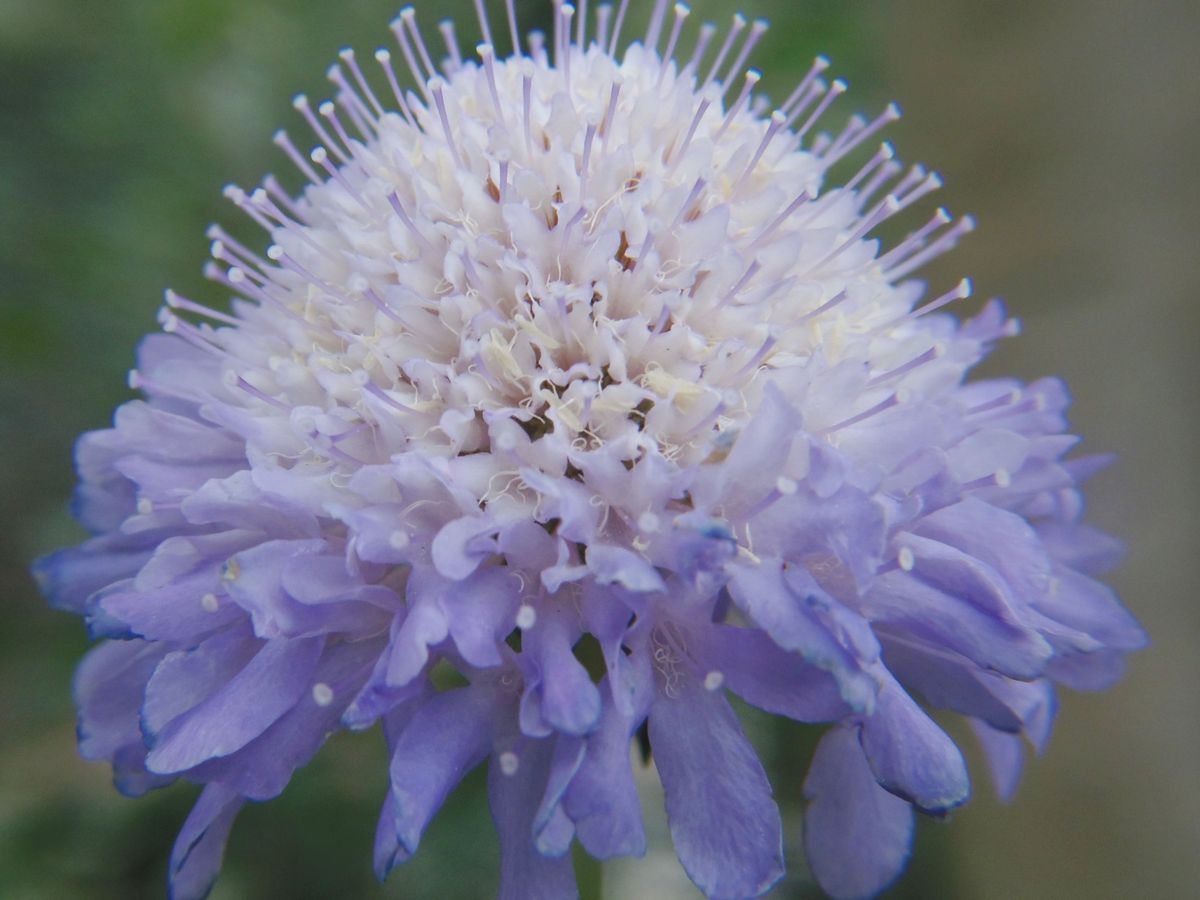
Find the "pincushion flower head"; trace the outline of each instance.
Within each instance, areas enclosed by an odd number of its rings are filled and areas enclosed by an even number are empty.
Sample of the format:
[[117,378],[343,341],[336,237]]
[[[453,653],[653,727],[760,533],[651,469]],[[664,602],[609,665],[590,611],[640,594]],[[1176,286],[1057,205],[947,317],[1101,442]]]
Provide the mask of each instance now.
[[[673,842],[686,873],[709,898],[764,894],[783,874],[783,831],[771,787],[727,696],[824,729],[805,780],[804,853],[820,886],[838,898],[875,894],[905,866],[916,812],[940,814],[967,801],[970,785],[961,752],[924,709],[959,712],[975,727],[1004,795],[1016,787],[1025,739],[1040,751],[1049,736],[1058,684],[1085,691],[1110,686],[1145,635],[1095,573],[1115,558],[1115,542],[1082,523],[1079,484],[1104,461],[1073,456],[1060,381],[965,380],[966,372],[1016,327],[994,300],[962,322],[950,310],[970,284],[929,291],[912,275],[972,227],[939,209],[901,241],[882,247],[875,230],[938,188],[938,176],[900,165],[876,136],[897,110],[824,130],[845,83],[826,80],[824,58],[773,108],[745,67],[766,23],[691,29],[687,6],[656,2],[647,33],[625,42],[626,0],[617,8],[555,5],[553,35],[521,37],[510,1],[498,37],[516,49],[501,59],[481,1],[482,44],[465,55],[449,22],[435,47],[406,8],[392,24],[400,57],[381,49],[368,68],[348,49],[331,71],[333,102],[295,101],[317,145],[306,154],[282,131],[275,140],[308,183],[292,194],[273,178],[227,196],[267,233],[258,246],[214,229],[209,275],[235,295],[228,314],[168,292],[161,333],[145,339],[129,382],[144,396],[119,408],[113,427],[80,439],[75,514],[95,536],[38,562],[37,573],[54,604],[82,615],[98,640],[75,676],[81,754],[112,763],[119,789],[135,795],[180,778],[205,786],[170,859],[174,897],[202,897],[213,883],[238,808],[277,795],[332,731],[382,725],[391,761],[373,857],[380,878],[417,851],[425,827],[466,772],[483,762],[502,855],[501,897],[572,897],[571,843],[600,860],[646,850],[630,748],[640,738],[661,778]],[[844,184],[825,177],[844,160]]]

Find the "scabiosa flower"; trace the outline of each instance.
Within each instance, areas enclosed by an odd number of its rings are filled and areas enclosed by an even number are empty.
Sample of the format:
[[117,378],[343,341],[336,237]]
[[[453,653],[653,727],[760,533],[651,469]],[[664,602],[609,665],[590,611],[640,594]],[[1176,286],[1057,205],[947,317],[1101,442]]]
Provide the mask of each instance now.
[[[783,874],[782,826],[767,778],[726,697],[728,691],[771,713],[827,726],[807,774],[804,843],[811,871],[830,895],[859,898],[880,891],[905,865],[916,811],[938,815],[965,802],[970,789],[962,754],[917,701],[965,715],[980,736],[1003,795],[1016,787],[1024,738],[1040,751],[1051,732],[1056,686],[1106,688],[1145,636],[1108,588],[1090,576],[1115,558],[1114,541],[1082,524],[1079,485],[1104,460],[1069,458],[1061,382],[964,381],[966,372],[1015,327],[995,300],[963,323],[944,309],[971,292],[967,281],[930,297],[911,275],[973,227],[941,210],[900,242],[882,249],[874,230],[939,187],[938,176],[898,165],[889,146],[862,152],[897,109],[825,133],[818,126],[846,84],[825,81],[823,57],[773,112],[744,65],[767,26],[738,16],[723,37],[709,24],[684,52],[687,6],[656,2],[647,34],[619,51],[627,7],[556,5],[554,35],[521,41],[511,0],[504,10],[515,54],[499,59],[481,2],[478,62],[462,56],[450,22],[440,65],[408,7],[391,26],[414,86],[406,91],[386,49],[372,78],[348,49],[330,72],[335,101],[295,104],[319,143],[305,156],[283,131],[275,140],[309,183],[295,196],[269,176],[258,189],[226,194],[270,236],[262,252],[214,228],[209,275],[236,295],[228,314],[168,292],[161,333],[145,339],[129,383],[145,396],[118,409],[113,427],[81,438],[76,516],[95,536],[37,563],[51,601],[83,616],[100,643],[83,661],[75,681],[81,754],[112,763],[119,789],[134,795],[179,778],[205,785],[170,859],[175,898],[206,894],[241,804],[276,796],[333,730],[382,724],[392,762],[373,855],[380,878],[416,851],[425,827],[466,772],[484,761],[502,856],[501,897],[573,896],[572,841],[600,860],[646,850],[629,748],[639,734],[660,773],[674,846],[688,875],[709,898],[762,895]],[[831,166],[857,156],[861,167],[842,185],[825,183]],[[434,676],[435,667],[457,671],[460,687]]]

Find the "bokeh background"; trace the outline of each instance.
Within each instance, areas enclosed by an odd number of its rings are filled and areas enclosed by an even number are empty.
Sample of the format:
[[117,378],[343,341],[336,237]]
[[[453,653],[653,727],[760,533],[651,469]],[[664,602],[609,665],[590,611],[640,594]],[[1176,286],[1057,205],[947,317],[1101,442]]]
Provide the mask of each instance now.
[[[817,51],[827,53],[854,88],[841,114],[900,99],[908,115],[889,133],[905,160],[927,160],[947,177],[939,203],[978,215],[980,231],[926,273],[936,286],[971,273],[981,294],[1003,295],[1026,325],[1025,335],[1000,347],[986,372],[1067,376],[1076,396],[1073,420],[1088,450],[1115,450],[1121,460],[1090,487],[1092,520],[1128,540],[1129,558],[1113,580],[1153,636],[1153,647],[1132,659],[1126,681],[1106,695],[1064,695],[1057,734],[1045,758],[1034,760],[1014,805],[998,805],[980,768],[972,805],[945,822],[921,822],[914,863],[889,896],[911,898],[1179,898],[1200,896],[1200,557],[1197,491],[1200,183],[1200,66],[1195,48],[1200,12],[1194,0],[1142,3],[1113,0],[744,0],[749,12],[773,19],[758,59],[768,92],[783,97]],[[195,792],[183,784],[131,802],[113,792],[106,769],[75,757],[70,672],[87,643],[77,620],[45,609],[26,571],[31,557],[81,536],[67,514],[73,436],[108,423],[139,335],[151,329],[164,285],[220,304],[222,294],[201,280],[207,222],[238,220],[219,195],[226,181],[251,186],[265,171],[289,169],[268,139],[281,123],[301,133],[288,100],[299,89],[323,97],[325,67],[346,43],[367,51],[385,41],[393,3],[375,0],[0,0],[0,603],[0,899],[163,897],[166,858]],[[497,852],[478,772],[451,799],[416,858],[381,887],[370,876],[370,842],[387,772],[380,735],[336,737],[278,801],[242,813],[215,898],[484,898],[494,893]],[[791,873],[773,897],[814,897],[799,845],[799,793],[813,735],[747,713],[747,726],[768,763],[785,812]],[[584,898],[697,898],[671,853],[650,772],[645,803],[654,846],[648,860],[582,868]],[[425,23],[454,14],[465,40],[475,39],[467,0],[418,4]],[[695,0],[696,18],[728,19],[730,0]],[[545,22],[545,2],[523,1],[522,23]]]

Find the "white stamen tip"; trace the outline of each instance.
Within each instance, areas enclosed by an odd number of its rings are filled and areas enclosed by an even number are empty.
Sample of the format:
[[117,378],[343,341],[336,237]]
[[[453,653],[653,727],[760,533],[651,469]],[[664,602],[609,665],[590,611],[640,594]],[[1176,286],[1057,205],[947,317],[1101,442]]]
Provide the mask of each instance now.
[[901,569],[905,571],[911,571],[915,565],[915,557],[914,553],[910,547],[904,546],[898,551],[897,558],[898,563]]
[[780,476],[776,481],[776,488],[780,494],[787,496],[795,494],[798,489],[798,485],[796,481],[785,476]]
[[137,390],[141,387],[141,377],[137,369],[130,369],[127,374],[127,384],[130,389]]
[[963,278],[958,285],[958,293],[960,298],[966,298],[971,296],[973,291],[973,284],[970,278]]
[[148,515],[152,513],[154,508],[153,502],[147,498],[139,498],[136,504],[136,510],[139,515]]
[[394,549],[398,550],[402,550],[408,546],[410,541],[409,535],[405,532],[400,530],[396,530],[391,533],[388,540],[389,545]]
[[334,697],[334,692],[329,684],[323,682],[319,682],[313,685],[312,692],[313,699],[316,704],[321,707],[329,706],[332,702]]
[[327,152],[324,147],[315,147],[310,153],[310,159],[319,165],[323,164],[326,160],[328,156]]
[[994,478],[997,485],[1002,488],[1007,488],[1011,486],[1012,482],[1012,476],[1006,469],[998,469],[994,474]]
[[390,52],[384,48],[380,48],[376,50],[374,55],[376,60],[381,63],[386,63],[390,62],[391,56]]
[[283,257],[284,253],[283,248],[276,244],[274,244],[267,248],[267,257],[273,261],[278,261]]
[[519,768],[519,760],[518,755],[510,751],[505,751],[499,755],[499,763],[501,771],[504,775],[510,777],[516,774]]
[[200,606],[205,612],[212,613],[216,613],[219,609],[219,602],[217,596],[213,593],[209,592],[204,594],[200,600]]
[[722,672],[715,670],[707,672],[703,683],[706,690],[714,692],[720,689],[724,685],[725,677]]
[[537,613],[534,607],[528,604],[522,604],[518,610],[515,623],[517,627],[523,631],[531,629],[535,624],[537,620]]

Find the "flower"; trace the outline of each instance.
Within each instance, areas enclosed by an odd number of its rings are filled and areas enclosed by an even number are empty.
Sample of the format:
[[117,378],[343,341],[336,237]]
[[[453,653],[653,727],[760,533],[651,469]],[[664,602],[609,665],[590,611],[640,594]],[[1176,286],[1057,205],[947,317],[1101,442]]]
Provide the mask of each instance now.
[[[265,254],[214,227],[210,276],[236,294],[230,314],[167,292],[161,333],[145,339],[130,384],[145,396],[118,409],[113,427],[80,439],[75,514],[95,536],[36,564],[51,602],[83,616],[99,643],[81,663],[75,682],[82,756],[111,762],[119,789],[135,795],[179,778],[205,785],[171,855],[172,894],[181,900],[208,892],[240,805],[277,796],[332,731],[382,725],[392,761],[374,852],[380,878],[416,851],[426,826],[464,773],[486,760],[506,898],[573,896],[572,842],[599,859],[645,851],[629,746],[641,735],[661,776],[673,841],[687,874],[709,898],[758,897],[783,874],[782,826],[766,774],[726,698],[727,691],[771,713],[826,727],[806,778],[805,851],[818,883],[838,898],[876,894],[904,868],[915,810],[938,815],[967,801],[970,786],[961,752],[916,701],[966,715],[982,741],[1002,795],[1016,788],[1025,737],[1040,751],[1049,736],[1058,684],[1086,691],[1110,686],[1145,635],[1095,574],[1118,555],[1115,541],[1081,523],[1079,484],[1105,460],[1071,457],[1060,381],[963,380],[996,341],[1017,331],[995,300],[962,324],[944,309],[971,293],[966,280],[929,300],[911,274],[973,227],[943,211],[886,250],[872,233],[941,184],[919,166],[904,172],[889,147],[860,152],[897,113],[895,107],[826,135],[816,129],[846,84],[825,81],[822,57],[774,113],[743,68],[766,26],[737,16],[724,38],[705,25],[690,54],[680,50],[689,9],[657,0],[646,36],[620,49],[626,1],[596,10],[594,37],[583,6],[556,5],[554,37],[520,40],[511,2],[505,7],[515,55],[498,59],[483,4],[478,62],[463,59],[450,26],[440,68],[409,7],[391,25],[416,87],[405,92],[387,50],[372,81],[349,49],[330,73],[337,101],[295,104],[319,142],[306,158],[282,131],[275,140],[310,183],[293,196],[274,179],[226,195],[270,235]],[[858,158],[860,167],[841,187],[825,183],[835,163]]]

